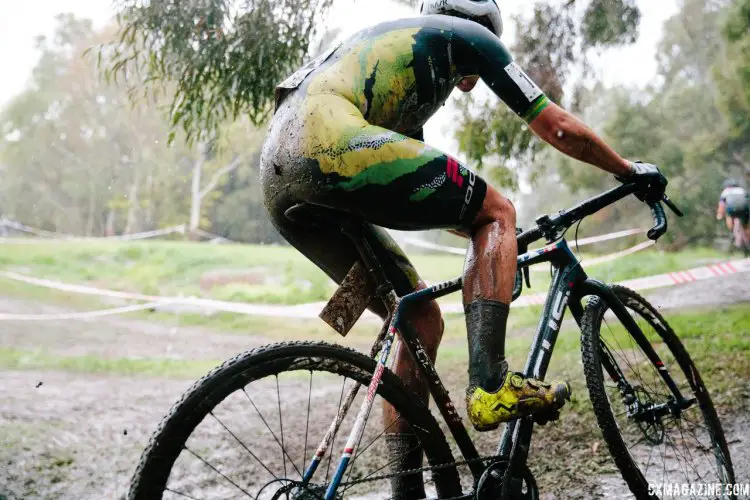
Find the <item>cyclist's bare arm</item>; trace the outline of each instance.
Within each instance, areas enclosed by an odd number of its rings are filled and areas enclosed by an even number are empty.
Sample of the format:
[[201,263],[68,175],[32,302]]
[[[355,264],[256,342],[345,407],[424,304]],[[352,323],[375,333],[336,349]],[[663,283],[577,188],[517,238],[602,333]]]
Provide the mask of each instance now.
[[726,209],[725,204],[723,200],[720,200],[718,204],[717,211],[716,220],[720,220],[724,218],[726,214]]
[[525,121],[538,136],[565,154],[621,177],[628,177],[633,171],[631,163],[621,157],[587,126],[570,113],[551,102],[539,87],[513,60],[505,45],[487,30],[474,23],[455,19],[453,38],[457,48],[465,56],[458,62],[460,72],[465,75],[478,74],[494,93]]
[[588,163],[614,175],[626,177],[631,174],[632,168],[630,162],[624,159],[609,146],[592,130],[572,114],[551,102],[528,126],[543,140],[567,155],[583,162]]

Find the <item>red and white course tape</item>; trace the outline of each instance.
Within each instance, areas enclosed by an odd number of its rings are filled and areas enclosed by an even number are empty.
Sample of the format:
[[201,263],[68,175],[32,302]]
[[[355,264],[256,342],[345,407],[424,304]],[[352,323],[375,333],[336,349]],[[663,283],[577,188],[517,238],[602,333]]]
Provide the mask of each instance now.
[[[76,293],[143,301],[149,303],[96,311],[52,314],[22,314],[0,313],[0,320],[17,320],[21,321],[38,320],[86,319],[147,309],[156,308],[167,305],[182,306],[217,312],[228,312],[258,316],[296,318],[316,318],[325,304],[321,302],[302,304],[292,306],[252,304],[187,297],[163,297],[129,293],[71,284],[31,277],[16,273],[5,271],[0,272],[0,276],[33,285]],[[619,283],[637,291],[672,286],[704,280],[721,278],[730,275],[750,271],[750,258],[746,258],[698,267],[691,269],[624,281]],[[546,293],[520,296],[511,306],[515,308],[543,304],[546,298]],[[441,308],[444,313],[463,313],[463,306],[459,304],[441,304]]]

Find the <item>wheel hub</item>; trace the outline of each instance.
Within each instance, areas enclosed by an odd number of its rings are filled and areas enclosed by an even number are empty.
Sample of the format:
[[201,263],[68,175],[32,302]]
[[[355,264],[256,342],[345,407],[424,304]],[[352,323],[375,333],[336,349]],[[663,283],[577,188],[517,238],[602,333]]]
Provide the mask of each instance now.
[[637,399],[638,412],[635,416],[635,420],[640,430],[647,441],[655,446],[663,443],[665,435],[665,429],[661,417],[656,414],[653,410],[655,405],[650,395],[640,387],[636,387],[635,392]]

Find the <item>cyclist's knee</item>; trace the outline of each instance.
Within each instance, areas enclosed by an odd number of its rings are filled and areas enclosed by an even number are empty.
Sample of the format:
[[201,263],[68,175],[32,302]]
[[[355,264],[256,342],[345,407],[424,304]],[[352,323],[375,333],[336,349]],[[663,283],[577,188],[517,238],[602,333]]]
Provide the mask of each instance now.
[[501,194],[495,189],[488,186],[487,193],[481,209],[474,222],[474,228],[476,229],[485,225],[497,222],[503,226],[515,229],[516,221],[516,211],[512,202]]

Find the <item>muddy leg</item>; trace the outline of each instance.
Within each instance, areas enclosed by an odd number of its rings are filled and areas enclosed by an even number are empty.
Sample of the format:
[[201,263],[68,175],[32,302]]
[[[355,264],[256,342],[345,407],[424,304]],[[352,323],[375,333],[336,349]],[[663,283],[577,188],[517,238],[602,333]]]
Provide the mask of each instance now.
[[[385,434],[389,455],[389,461],[393,461],[392,467],[395,472],[422,467],[422,453],[420,445],[406,423],[400,419],[398,414],[389,404],[383,403]],[[407,314],[405,319],[413,325],[430,359],[434,362],[443,331],[443,322],[439,307],[435,301],[415,305]],[[429,394],[427,382],[419,371],[405,345],[400,341],[397,348],[393,354],[394,358],[392,369],[403,381],[407,388],[417,394],[424,402],[428,402]],[[391,482],[393,498],[413,499],[425,497],[422,474],[393,478]],[[420,283],[419,289],[424,288],[424,284]]]
[[489,186],[482,208],[475,221],[471,242],[465,263],[463,296],[466,315],[469,350],[469,387],[481,387],[488,392],[495,392],[502,383],[507,369],[504,352],[506,327],[516,269],[517,245],[515,234],[515,210],[511,202]]

